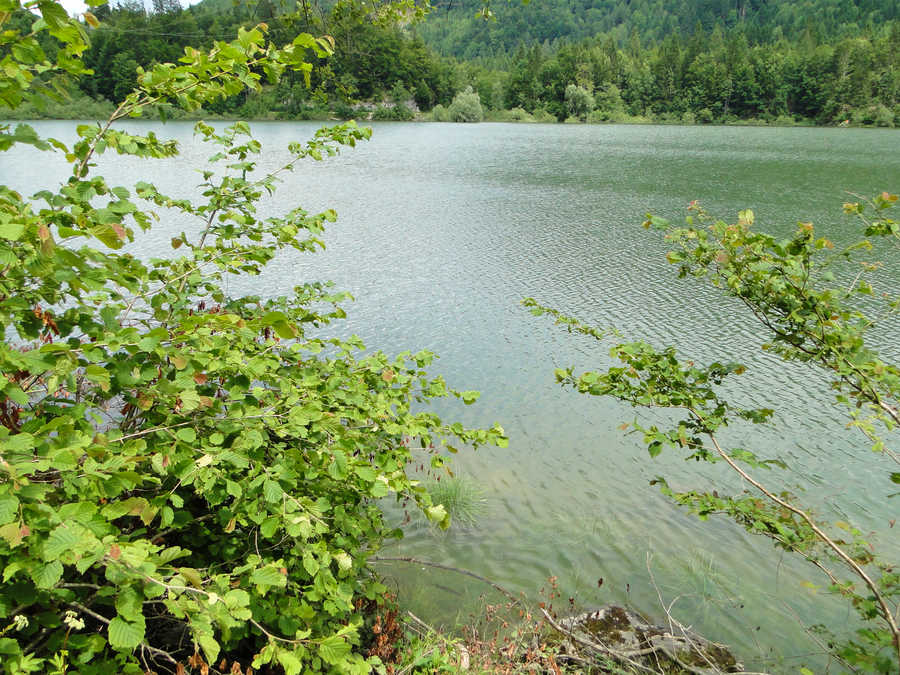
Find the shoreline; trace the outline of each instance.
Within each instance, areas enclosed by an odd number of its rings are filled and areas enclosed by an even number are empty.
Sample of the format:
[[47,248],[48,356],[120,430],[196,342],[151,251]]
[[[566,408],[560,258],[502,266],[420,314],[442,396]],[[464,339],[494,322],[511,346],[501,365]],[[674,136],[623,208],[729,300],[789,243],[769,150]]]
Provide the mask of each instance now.
[[[597,121],[529,119],[504,119],[498,116],[490,115],[480,122],[448,122],[430,119],[430,113],[421,113],[411,120],[382,120],[365,117],[350,118],[318,115],[296,117],[272,116],[228,116],[205,111],[203,115],[172,115],[135,118],[140,120],[158,122],[236,121],[259,122],[306,122],[341,123],[354,119],[358,122],[445,124],[508,124],[541,125],[604,126],[622,125],[635,126],[733,127],[810,128],[889,130],[899,127],[856,124],[817,124],[809,120],[790,122],[767,121],[756,119],[743,119],[708,122],[692,122],[647,118]],[[53,121],[80,121],[105,119],[109,115],[43,115],[39,113],[0,117],[0,124],[20,122]]]

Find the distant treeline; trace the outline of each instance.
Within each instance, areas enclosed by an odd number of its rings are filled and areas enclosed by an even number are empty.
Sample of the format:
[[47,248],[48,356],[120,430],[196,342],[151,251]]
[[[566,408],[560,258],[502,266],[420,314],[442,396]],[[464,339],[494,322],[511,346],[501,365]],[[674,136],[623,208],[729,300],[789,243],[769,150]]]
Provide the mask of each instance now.
[[[621,114],[659,117],[685,117],[699,121],[722,121],[753,118],[769,121],[787,117],[826,123],[850,122],[891,126],[900,122],[900,21],[891,21],[865,36],[847,37],[833,43],[821,42],[811,30],[794,42],[783,38],[774,42],[752,45],[740,27],[724,32],[719,26],[708,34],[699,26],[686,40],[677,32],[646,48],[635,30],[623,47],[610,35],[548,50],[536,45],[518,50],[502,83],[503,105],[532,111],[541,107],[562,120],[571,111],[572,84],[593,98],[592,108],[614,117]],[[483,81],[478,89],[483,97],[492,95]]]
[[846,37],[857,37],[878,31],[888,21],[900,19],[900,4],[895,0],[534,0],[526,4],[515,0],[489,5],[497,20],[486,21],[475,16],[483,6],[483,0],[435,1],[435,8],[427,22],[416,30],[441,54],[468,60],[479,58],[500,58],[513,54],[520,45],[542,44],[546,47],[592,38],[599,34],[609,35],[619,44],[627,43],[633,30],[645,44],[660,43],[671,35],[691,36],[698,25],[709,35],[717,26],[726,31],[739,28],[751,44],[775,42],[782,38],[797,41],[810,30],[818,41],[837,42]]

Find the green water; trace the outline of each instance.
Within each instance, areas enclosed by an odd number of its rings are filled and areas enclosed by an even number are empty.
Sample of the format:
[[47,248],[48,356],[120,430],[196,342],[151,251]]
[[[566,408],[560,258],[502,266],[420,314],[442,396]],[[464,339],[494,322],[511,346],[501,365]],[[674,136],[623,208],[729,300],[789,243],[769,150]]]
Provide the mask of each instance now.
[[[711,211],[732,218],[740,208],[754,208],[759,228],[787,234],[799,220],[811,221],[836,241],[848,241],[857,234],[840,209],[848,194],[900,189],[900,133],[889,130],[622,126],[381,124],[368,144],[290,175],[267,209],[336,207],[340,220],[324,237],[329,250],[317,256],[279,258],[268,275],[229,289],[264,294],[287,292],[296,282],[330,278],[357,298],[341,331],[361,335],[367,344],[389,351],[431,349],[442,356],[435,367],[452,385],[484,392],[478,405],[441,410],[469,424],[502,423],[510,437],[509,449],[462,453],[454,459],[456,471],[481,487],[488,500],[477,521],[440,535],[413,519],[403,540],[383,555],[415,556],[471,570],[514,591],[535,596],[548,577],[556,575],[564,599],[583,607],[624,601],[652,617],[662,618],[664,603],[677,619],[712,638],[732,644],[748,665],[784,672],[803,664],[819,664],[821,650],[803,628],[811,623],[847,624],[847,609],[802,582],[823,583],[814,569],[782,557],[764,540],[750,537],[725,520],[700,523],[664,500],[648,482],[662,474],[678,489],[718,482],[739,490],[740,486],[724,469],[684,463],[672,452],[650,462],[638,439],[616,429],[636,413],[611,401],[582,397],[556,387],[552,371],[559,366],[603,367],[607,347],[566,333],[523,311],[518,302],[528,295],[599,326],[615,326],[628,338],[675,344],[695,359],[736,358],[750,367],[730,390],[740,402],[777,408],[777,429],[732,429],[726,439],[787,462],[792,469],[787,486],[808,491],[807,502],[834,518],[854,520],[883,547],[900,555],[900,539],[888,523],[900,510],[884,477],[885,465],[865,451],[861,438],[843,429],[839,414],[804,370],[783,365],[760,352],[761,331],[738,306],[694,281],[679,281],[664,259],[665,244],[639,226],[646,212],[680,219],[688,202],[697,198]],[[418,615],[439,624],[468,616],[487,587],[466,577],[401,564],[380,567]],[[181,139],[184,155],[176,162],[135,163],[127,158],[103,157],[100,171],[124,184],[148,178],[179,196],[200,181],[189,169],[210,152],[192,140],[188,124],[168,124],[160,133]],[[49,155],[17,150],[0,166],[0,181],[25,189],[64,179],[64,168]],[[278,166],[287,141],[309,137],[314,125],[269,122],[254,126],[266,149],[263,165]],[[195,224],[164,218],[163,225],[136,248],[145,255],[164,250],[172,235]],[[876,336],[890,358],[900,358],[898,325],[888,325]],[[897,255],[886,260],[884,282],[896,287],[900,274]],[[64,123],[41,123],[41,132],[67,135]]]

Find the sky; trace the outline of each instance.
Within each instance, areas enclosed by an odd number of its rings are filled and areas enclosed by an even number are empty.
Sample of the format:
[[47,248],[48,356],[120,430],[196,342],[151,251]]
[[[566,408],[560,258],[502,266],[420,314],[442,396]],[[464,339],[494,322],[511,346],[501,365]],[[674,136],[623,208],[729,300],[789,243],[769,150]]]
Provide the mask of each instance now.
[[[61,3],[70,15],[83,13],[87,8],[86,4],[80,0],[60,0]],[[185,6],[195,4],[200,0],[181,0],[181,4]]]

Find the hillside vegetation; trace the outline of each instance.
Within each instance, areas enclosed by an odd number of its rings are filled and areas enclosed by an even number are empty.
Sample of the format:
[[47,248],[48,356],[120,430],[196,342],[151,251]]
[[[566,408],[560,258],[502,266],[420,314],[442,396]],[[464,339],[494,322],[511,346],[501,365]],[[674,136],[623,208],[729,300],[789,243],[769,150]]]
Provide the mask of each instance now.
[[500,56],[513,52],[519,45],[537,43],[550,45],[593,37],[601,33],[610,35],[620,44],[628,40],[633,32],[645,43],[660,42],[672,35],[689,36],[699,28],[707,34],[715,29],[740,29],[752,43],[777,42],[781,37],[797,41],[809,30],[820,40],[833,41],[875,32],[885,22],[900,18],[900,9],[894,0],[805,0],[800,2],[788,0],[542,0],[524,4],[513,2],[492,6],[491,11],[498,20],[486,22],[477,16],[482,6],[481,0],[454,0],[448,3],[438,3],[426,23],[419,31],[429,44],[443,54],[465,59]]
[[[287,73],[258,92],[242,90],[206,104],[201,114],[243,118],[293,119],[362,118],[408,120],[421,110],[437,121],[544,121],[722,123],[732,122],[846,124],[890,127],[900,125],[900,20],[896,3],[888,0],[811,0],[802,3],[718,0],[597,1],[592,4],[554,0],[506,4],[490,9],[477,0],[436,5],[420,22],[406,12],[390,17],[376,8],[343,0],[329,6],[272,0],[248,3],[208,0],[183,10],[176,0],[154,0],[149,10],[138,0],[121,0],[95,9],[100,25],[86,28],[91,40],[83,61],[93,71],[79,80],[75,103],[41,109],[22,107],[11,114],[25,118],[39,116],[93,117],[133,88],[137,73],[158,63],[177,62],[186,47],[209,49],[215,41],[262,23],[276,42],[290,42],[297,34],[330,35],[335,51],[325,59],[308,50],[309,70]],[[483,115],[454,115],[447,112],[454,99],[471,87]],[[10,20],[20,30],[36,17],[23,11]]]

